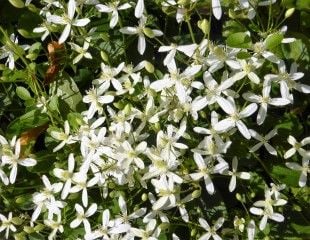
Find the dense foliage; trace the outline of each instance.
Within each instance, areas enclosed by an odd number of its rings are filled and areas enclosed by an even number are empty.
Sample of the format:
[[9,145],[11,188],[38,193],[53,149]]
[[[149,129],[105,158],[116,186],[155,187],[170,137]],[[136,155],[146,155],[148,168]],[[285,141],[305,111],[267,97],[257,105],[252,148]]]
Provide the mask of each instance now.
[[0,0],[0,239],[34,240],[45,239],[182,239],[310,239],[309,189],[307,185],[310,155],[309,102],[310,0],[135,0],[130,2],[123,0]]

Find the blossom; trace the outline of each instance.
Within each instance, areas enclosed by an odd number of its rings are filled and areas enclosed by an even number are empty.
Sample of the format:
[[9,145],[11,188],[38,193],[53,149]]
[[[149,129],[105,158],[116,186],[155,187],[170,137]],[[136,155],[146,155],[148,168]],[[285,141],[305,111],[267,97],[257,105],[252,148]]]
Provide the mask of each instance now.
[[140,228],[131,228],[130,230],[134,236],[139,237],[144,240],[151,239],[153,240],[158,239],[159,236],[161,231],[160,227],[156,227],[156,221],[157,220],[153,219],[152,220],[148,222],[145,228],[145,230]]
[[76,142],[76,139],[71,135],[70,134],[70,126],[68,121],[66,120],[64,124],[64,132],[58,131],[51,131],[51,136],[57,140],[61,141],[61,143],[56,146],[53,150],[53,152],[59,151],[62,148],[67,144],[72,144]]
[[[139,26],[135,27],[125,27],[120,29],[120,32],[124,34],[135,35],[137,34],[138,36],[138,52],[142,55],[144,54],[146,46],[145,35],[146,35],[151,38],[163,35],[163,33],[159,30],[153,30],[145,26],[146,25],[147,17],[145,16],[141,16],[141,17],[139,20]],[[143,2],[143,0],[139,0],[139,2]]]
[[273,155],[277,155],[277,151],[268,143],[269,140],[277,134],[277,129],[275,128],[272,130],[264,136],[264,137],[257,133],[255,130],[251,129],[249,131],[251,135],[254,139],[258,140],[259,142],[250,149],[250,152],[254,152],[258,150],[260,147],[264,145],[264,146],[269,153]]
[[98,204],[94,203],[85,211],[81,205],[77,204],[75,204],[75,209],[77,213],[77,215],[75,219],[70,223],[70,227],[72,228],[76,228],[77,227],[83,222],[84,227],[86,234],[91,232],[91,226],[88,220],[89,217],[95,214],[95,213],[97,209],[97,205]]
[[309,144],[310,142],[310,137],[308,137],[304,138],[301,142],[298,142],[294,137],[290,135],[287,139],[288,143],[293,147],[291,148],[285,152],[284,157],[286,159],[292,157],[296,152],[296,151],[303,157],[310,157],[310,151],[307,151],[302,147]]
[[158,50],[158,52],[169,52],[165,58],[163,62],[164,65],[168,65],[172,63],[170,62],[174,62],[173,64],[175,64],[175,60],[174,59],[176,52],[179,51],[183,53],[189,57],[193,57],[192,56],[197,47],[197,44],[181,45],[172,44],[169,46],[161,46]]
[[278,65],[279,72],[276,76],[276,74],[268,74],[264,77],[268,82],[270,85],[273,81],[280,84],[280,89],[282,98],[285,98],[293,102],[293,96],[290,92],[290,90],[294,89],[298,91],[306,94],[310,93],[310,86],[308,85],[297,82],[297,80],[301,79],[304,75],[305,74],[301,72],[297,72],[297,65],[296,63],[292,63],[289,74],[286,70],[286,67],[284,62],[285,61],[281,60]]
[[211,235],[214,240],[220,240],[222,239],[216,232],[223,224],[225,220],[223,217],[220,217],[215,223],[212,227],[211,227],[205,219],[201,218],[198,219],[200,226],[203,228],[208,232],[204,234],[198,239],[201,240],[206,240],[210,239]]
[[257,201],[253,204],[255,206],[250,208],[250,212],[255,215],[262,216],[262,218],[259,225],[259,228],[261,231],[265,229],[267,222],[268,219],[271,219],[277,222],[282,222],[284,221],[284,217],[283,215],[279,213],[275,213],[273,209],[273,206],[280,206],[284,205],[288,202],[287,201],[283,199],[272,199],[272,195],[270,190],[266,188],[265,193],[265,200],[261,200]]
[[231,179],[229,185],[229,191],[232,192],[235,190],[236,186],[236,181],[237,177],[241,178],[242,179],[249,180],[251,176],[249,173],[245,172],[237,172],[238,161],[237,157],[234,157],[232,163],[232,171],[227,171],[227,174],[231,176]]
[[223,161],[214,166],[212,159],[213,158],[208,157],[204,158],[198,153],[194,153],[194,160],[199,169],[197,173],[191,173],[190,176],[192,179],[196,181],[201,179],[202,177],[204,180],[205,186],[208,193],[212,195],[213,193],[214,195],[215,188],[214,190],[214,185],[211,178],[211,174],[219,172],[223,172],[227,167],[227,163]]
[[10,165],[11,170],[9,179],[11,184],[15,183],[16,178],[17,174],[18,165],[21,165],[26,167],[30,167],[35,166],[37,162],[35,159],[31,158],[20,158],[21,150],[20,138],[16,142],[12,142],[12,146],[16,147],[15,148],[14,153],[12,152],[8,154],[3,155],[2,158],[2,164],[6,165]]
[[157,193],[160,197],[153,205],[152,207],[154,210],[167,209],[171,208],[176,206],[176,202],[175,189],[174,182],[172,178],[167,179],[167,177],[163,175],[162,175],[159,180],[155,179],[152,179],[151,182],[154,186]]
[[243,59],[239,60],[240,66],[239,71],[236,72],[232,77],[232,79],[236,81],[245,78],[243,77],[248,77],[249,80],[256,84],[258,84],[260,83],[260,79],[257,75],[254,70],[255,70],[261,67],[263,63],[262,59],[258,59],[258,58],[253,57],[248,61],[247,61]]
[[9,212],[8,217],[3,216],[5,215],[0,214],[0,219],[2,223],[0,227],[0,232],[4,231],[5,229],[5,238],[8,239],[9,235],[9,231],[11,230],[12,232],[16,232],[17,230],[12,221],[12,212]]
[[264,122],[267,115],[267,108],[269,103],[269,105],[278,106],[276,107],[284,106],[290,103],[291,102],[287,99],[282,97],[283,98],[272,98],[270,97],[271,85],[269,84],[264,84],[263,90],[262,92],[262,96],[253,94],[254,93],[247,92],[242,95],[244,99],[248,101],[260,104],[260,107],[257,116],[257,124],[260,125]]
[[229,97],[227,98],[229,99],[219,98],[218,102],[221,108],[228,114],[229,114],[229,117],[217,123],[215,127],[215,130],[220,131],[224,131],[232,128],[236,126],[241,134],[246,138],[248,139],[252,138],[249,131],[245,124],[240,120],[253,114],[257,109],[257,104],[253,103],[249,105],[241,111],[239,113],[234,102],[233,98]]
[[81,47],[78,45],[74,43],[68,43],[70,44],[72,49],[78,53],[79,53],[73,60],[73,64],[75,64],[77,63],[84,57],[88,59],[92,59],[92,57],[90,53],[88,52],[87,51],[89,47],[89,44],[90,38],[86,38],[84,42],[83,47]]
[[[14,51],[7,45],[0,47],[0,60],[6,58],[7,58],[6,65],[8,65],[9,69],[12,70],[16,67],[15,66]],[[9,38],[9,41],[11,41],[11,43],[16,45],[20,47],[24,50],[30,49],[28,48],[31,46],[27,45],[18,45],[18,38],[14,36],[16,35],[13,33],[12,33]]]
[[49,240],[53,240],[55,236],[57,233],[58,232],[63,233],[64,231],[63,225],[60,223],[62,223],[61,220],[61,215],[59,215],[58,214],[56,222],[55,220],[47,219],[44,220],[44,224],[49,227],[52,228],[52,232],[49,234],[48,239]]
[[300,187],[302,187],[306,186],[307,180],[307,174],[310,173],[309,160],[309,158],[305,158],[305,156],[302,160],[302,165],[297,164],[299,163],[291,162],[287,162],[286,165],[289,168],[296,171],[300,171],[301,172],[298,184],[299,184]]
[[103,88],[97,88],[93,87],[87,91],[87,96],[86,94],[83,98],[83,102],[90,104],[89,108],[86,113],[87,119],[92,119],[97,111],[100,116],[103,112],[103,104],[107,104],[113,102],[114,98],[114,96],[106,94],[107,95],[104,95],[105,89]]
[[86,18],[80,19],[74,19],[74,15],[76,10],[76,1],[74,0],[69,0],[68,5],[67,14],[65,14],[61,17],[56,15],[51,15],[47,17],[48,21],[56,24],[65,25],[65,27],[59,39],[59,44],[63,43],[66,41],[70,34],[72,26],[75,26],[82,27],[86,25],[90,22],[90,19]]
[[73,153],[70,153],[69,157],[68,158],[68,170],[65,170],[57,168],[54,169],[53,172],[55,176],[63,181],[65,181],[61,195],[61,198],[64,199],[67,197],[71,188],[71,186],[73,174],[75,163],[75,161]]
[[131,6],[129,3],[125,3],[121,5],[120,6],[120,1],[116,0],[117,1],[113,1],[106,4],[108,5],[101,4],[97,4],[96,7],[97,8],[99,12],[109,13],[113,13],[111,15],[111,19],[109,24],[110,28],[114,28],[118,22],[119,18],[118,10],[124,10],[132,7]]

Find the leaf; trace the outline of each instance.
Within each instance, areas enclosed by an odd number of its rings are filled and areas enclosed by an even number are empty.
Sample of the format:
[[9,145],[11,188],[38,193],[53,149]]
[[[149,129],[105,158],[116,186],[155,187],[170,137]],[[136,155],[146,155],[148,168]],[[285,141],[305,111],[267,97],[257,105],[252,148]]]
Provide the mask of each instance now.
[[310,236],[310,230],[309,226],[297,225],[299,224],[292,223],[291,225],[294,230],[300,234],[304,234]]
[[31,99],[31,96],[29,92],[26,88],[19,86],[16,89],[16,93],[20,99],[21,98],[22,100],[26,100]]
[[294,187],[298,186],[298,182],[300,173],[298,171],[294,171],[288,168],[281,165],[277,165],[272,167],[271,175],[275,178],[279,180],[279,182],[284,183],[288,186],[292,186]]
[[45,238],[42,234],[35,232],[30,234],[29,233],[28,238],[30,240],[44,240]]
[[226,41],[227,45],[231,46],[229,47],[244,48],[250,48],[252,43],[251,40],[250,36],[247,33],[243,32],[240,32],[236,33],[229,35]]
[[9,1],[13,6],[17,8],[21,8],[25,7],[25,6],[22,0],[9,0]]
[[[55,82],[52,83],[54,88],[56,88],[57,94],[57,96],[61,99],[67,104],[69,108],[67,112],[67,115],[70,111],[75,112],[81,112],[85,110],[86,109],[84,104],[82,101],[82,95],[79,90],[74,80],[67,73],[63,73],[59,81]],[[60,103],[60,107],[62,107],[61,105]]]
[[270,35],[266,38],[265,42],[266,48],[270,50],[281,44],[281,42],[283,39],[283,35],[280,33],[275,33]]
[[32,128],[41,126],[50,121],[46,114],[42,114],[39,110],[33,110],[29,112],[28,112],[23,115],[19,117],[9,124],[7,131],[7,133],[11,138],[15,135],[19,136],[21,133],[27,130]]

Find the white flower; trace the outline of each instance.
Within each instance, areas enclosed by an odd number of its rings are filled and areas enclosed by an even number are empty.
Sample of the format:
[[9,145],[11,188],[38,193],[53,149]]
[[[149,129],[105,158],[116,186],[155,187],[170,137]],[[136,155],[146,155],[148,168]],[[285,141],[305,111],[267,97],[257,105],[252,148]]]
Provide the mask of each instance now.
[[54,152],[58,151],[62,148],[67,144],[72,144],[76,142],[75,138],[71,135],[70,134],[70,129],[69,122],[66,120],[64,124],[64,132],[55,131],[51,131],[51,136],[57,140],[61,141],[61,143],[54,148],[53,151]]
[[[224,67],[226,63],[231,69],[235,70],[240,69],[240,65],[238,61],[236,60],[236,56],[240,49],[236,48],[232,48],[221,45],[215,46],[215,47],[211,45],[211,50],[206,59],[206,63],[210,66],[208,70],[211,73],[213,73]],[[200,51],[203,57],[205,52],[206,46],[204,46],[209,44],[205,40],[204,44],[200,46],[201,50]]]
[[[7,58],[6,65],[8,65],[9,69],[12,70],[15,68],[15,64],[14,53],[12,49],[7,45],[0,47],[0,60],[6,58]],[[10,44],[14,44],[20,47],[24,50],[30,49],[28,48],[31,46],[27,45],[18,45],[18,38],[14,36],[16,35],[11,33],[9,41],[12,43]]]
[[239,62],[241,66],[238,73],[237,71],[232,77],[232,79],[236,81],[245,78],[243,77],[248,77],[253,83],[258,84],[260,83],[260,79],[254,71],[254,70],[259,68],[262,66],[263,62],[263,60],[262,59],[258,59],[254,57],[252,57],[247,63],[247,61],[243,59],[239,60]]
[[123,89],[119,79],[116,78],[117,75],[121,72],[124,67],[125,64],[122,62],[115,68],[113,68],[103,63],[101,63],[101,74],[99,78],[94,80],[92,84],[99,85],[99,89],[102,89],[103,92],[109,89],[110,85],[112,84],[113,87],[118,91],[122,91]]
[[137,237],[141,238],[141,240],[153,240],[158,239],[161,230],[160,227],[157,227],[156,229],[156,221],[157,220],[153,219],[147,223],[145,230],[140,228],[131,228],[130,230],[133,235]]
[[87,51],[89,47],[89,44],[90,38],[86,38],[84,42],[83,47],[81,47],[74,43],[68,43],[71,45],[72,49],[78,53],[79,53],[73,60],[73,64],[75,64],[77,63],[84,57],[88,59],[92,59],[92,57],[90,53],[88,52]]
[[55,236],[59,230],[60,233],[63,233],[64,231],[63,225],[60,223],[62,223],[61,220],[61,215],[59,215],[58,214],[56,222],[55,220],[47,219],[44,220],[44,225],[48,226],[48,227],[52,228],[52,232],[49,234],[48,239],[48,240],[52,240],[55,239]]
[[194,153],[194,160],[199,169],[197,173],[191,173],[190,176],[193,180],[197,181],[203,178],[207,192],[212,195],[213,193],[214,195],[214,185],[211,178],[211,174],[219,172],[222,172],[228,167],[226,162],[221,162],[214,166],[214,164],[211,157],[208,157],[204,158],[198,153]]
[[124,10],[132,7],[131,6],[129,3],[127,3],[120,5],[120,1],[116,0],[117,1],[108,2],[107,5],[101,4],[97,4],[96,7],[97,8],[99,12],[109,13],[113,13],[111,15],[111,19],[109,24],[110,28],[114,28],[118,22],[119,18],[118,10]]
[[118,224],[116,227],[113,220],[110,220],[110,213],[109,209],[105,209],[102,214],[102,223],[99,227],[99,228],[90,233],[86,234],[85,236],[85,240],[90,240],[97,239],[102,237],[102,239],[110,239],[113,234],[118,234],[126,232],[129,230],[129,226],[126,224]]
[[249,131],[245,124],[240,120],[247,117],[248,117],[254,113],[257,109],[257,104],[253,103],[249,105],[241,111],[239,113],[238,111],[235,104],[234,99],[230,97],[227,98],[229,99],[220,98],[218,99],[218,103],[223,110],[228,114],[229,114],[229,117],[217,123],[215,127],[215,130],[220,131],[224,131],[232,128],[236,126],[241,134],[246,138],[248,139],[252,138]]
[[192,56],[197,47],[197,44],[183,45],[179,45],[179,46],[175,44],[171,44],[170,46],[161,46],[158,50],[158,52],[169,52],[163,61],[164,65],[168,65],[172,63],[170,62],[174,62],[173,64],[175,64],[175,60],[174,59],[176,52],[179,51],[183,53],[189,57],[193,57]]
[[71,193],[75,193],[81,191],[82,191],[82,202],[84,207],[87,207],[88,205],[88,194],[87,189],[93,186],[97,183],[99,179],[98,179],[97,175],[92,178],[92,179],[89,180],[88,181],[86,172],[82,171],[78,172],[73,174],[72,180],[75,185],[75,186],[72,187],[70,191]]
[[51,15],[47,17],[48,21],[56,24],[65,25],[65,27],[59,39],[59,44],[64,43],[67,39],[69,36],[71,31],[71,27],[74,26],[82,27],[86,25],[90,22],[90,19],[86,18],[80,19],[74,19],[74,15],[76,10],[76,1],[74,0],[69,0],[68,5],[67,14],[65,14],[61,17],[56,15]]
[[298,142],[294,137],[290,135],[287,140],[290,145],[292,145],[292,148],[291,148],[285,152],[284,157],[286,159],[292,157],[296,152],[297,151],[302,157],[306,157],[309,158],[310,156],[310,151],[307,151],[302,147],[309,144],[310,142],[310,137],[308,137],[304,138],[301,142]]
[[[266,50],[266,40],[264,41],[256,42],[253,47],[254,53],[253,57],[259,58],[257,57],[263,56],[263,57],[271,62],[278,64],[280,60],[279,59],[278,57],[271,52]],[[266,38],[267,40],[267,37]]]
[[267,112],[268,104],[271,105],[279,107],[280,106],[284,106],[290,103],[289,99],[283,98],[272,98],[270,97],[271,85],[269,84],[264,84],[263,90],[262,92],[262,96],[253,94],[254,93],[247,92],[242,95],[244,99],[248,101],[260,104],[260,107],[257,116],[257,124],[260,125],[264,122],[267,115]]
[[306,186],[307,180],[307,174],[310,173],[309,160],[309,159],[304,157],[302,160],[302,165],[297,164],[299,163],[291,162],[287,162],[286,165],[289,168],[296,171],[300,171],[301,173],[299,180],[299,186],[302,187]]
[[235,82],[232,78],[226,78],[228,74],[229,73],[225,71],[223,74],[223,81],[219,84],[214,80],[210,72],[206,71],[203,75],[204,85],[200,82],[196,81],[192,82],[191,86],[198,89],[203,90],[203,94],[206,98],[208,103],[208,105],[214,104],[220,98],[222,98],[221,94],[223,93],[228,96],[233,96],[234,94],[232,93],[233,91],[229,89]]
[[179,101],[184,103],[187,95],[186,91],[189,86],[187,86],[186,82],[190,83],[187,85],[190,85],[191,79],[193,79],[195,75],[196,74],[200,71],[201,67],[201,66],[196,65],[187,67],[182,73],[179,73],[179,69],[177,69],[176,65],[172,64],[167,65],[170,74],[166,74],[163,78],[164,79],[157,80],[151,83],[150,88],[155,90],[157,92],[161,91],[164,89],[174,87]]
[[167,179],[167,177],[162,175],[159,180],[156,179],[152,179],[151,182],[154,186],[157,193],[160,198],[153,204],[152,209],[155,210],[169,209],[176,206],[176,202],[175,189],[174,182],[172,178]]
[[95,214],[95,213],[97,209],[97,205],[98,204],[94,203],[87,209],[86,213],[84,210],[82,206],[78,204],[75,204],[75,208],[77,213],[77,217],[70,223],[70,227],[72,228],[76,228],[77,227],[83,222],[83,223],[86,235],[87,234],[91,232],[91,226],[88,220],[89,217]]
[[93,86],[92,88],[85,92],[87,93],[83,98],[83,102],[90,104],[89,108],[87,112],[87,119],[92,119],[97,111],[100,116],[103,112],[103,104],[107,104],[113,102],[114,98],[114,96],[106,94],[107,95],[103,95],[106,89],[98,87],[100,88],[98,88]]
[[287,201],[283,199],[272,199],[272,193],[269,189],[265,189],[265,200],[261,200],[257,201],[253,204],[255,206],[250,208],[250,211],[252,214],[262,216],[262,218],[259,225],[259,228],[261,231],[265,229],[267,222],[268,219],[271,219],[277,222],[283,222],[284,220],[284,216],[279,213],[275,213],[273,209],[273,206],[280,206],[284,205],[288,202]]
[[15,183],[16,178],[17,174],[18,165],[21,165],[26,167],[30,167],[35,166],[37,162],[35,159],[31,158],[20,158],[20,154],[21,148],[20,139],[19,139],[12,145],[16,145],[13,147],[15,147],[14,154],[13,152],[9,154],[5,155],[2,155],[2,164],[10,166],[11,170],[9,179],[11,184]]
[[119,154],[116,155],[119,155],[121,157],[120,164],[126,169],[133,163],[131,162],[135,163],[136,166],[141,169],[144,169],[144,163],[142,159],[138,156],[146,152],[147,147],[147,143],[143,141],[143,142],[140,143],[133,149],[131,145],[128,141],[124,141],[121,146]]
[[220,229],[223,224],[225,220],[222,216],[221,218],[218,219],[212,227],[211,227],[205,219],[201,218],[198,219],[199,221],[200,226],[203,228],[208,232],[204,234],[198,239],[201,240],[207,240],[211,237],[215,240],[219,240],[223,239],[215,232],[219,229]]
[[229,191],[232,192],[235,190],[236,186],[236,181],[237,177],[238,177],[242,179],[249,180],[251,176],[248,172],[237,172],[238,161],[237,157],[234,157],[232,163],[232,171],[227,171],[227,174],[231,176],[231,179],[229,185]]
[[73,153],[70,153],[69,157],[68,158],[68,170],[65,170],[57,168],[54,169],[53,172],[55,176],[65,182],[61,195],[61,198],[64,199],[67,197],[70,191],[71,187],[72,180],[75,163],[75,161]]
[[296,63],[292,63],[289,74],[286,70],[285,62],[281,60],[278,65],[279,70],[279,74],[278,75],[272,74],[268,74],[264,77],[270,85],[272,81],[276,82],[280,84],[280,89],[282,98],[285,98],[290,100],[290,102],[293,102],[293,96],[290,92],[291,89],[294,89],[300,92],[308,94],[310,93],[310,86],[308,85],[297,82],[297,80],[301,79],[304,75],[305,74],[301,72],[297,72],[297,65]]
[[[164,35],[162,34],[164,33],[159,30],[153,30],[144,26],[146,25],[147,17],[142,15],[139,21],[139,26],[135,27],[125,27],[120,29],[120,32],[124,34],[135,35],[137,34],[138,36],[138,52],[142,55],[144,54],[146,46],[145,35],[152,38],[154,37]],[[143,2],[143,0],[139,0],[139,2]]]
[[16,232],[17,230],[12,221],[12,212],[9,212],[8,217],[3,216],[5,215],[0,214],[0,219],[2,223],[0,227],[0,232],[4,231],[4,230],[6,231],[5,235],[5,239],[8,239],[9,235],[9,231],[11,230],[12,232]]
[[252,129],[249,130],[251,135],[254,139],[258,140],[259,142],[250,149],[250,152],[253,152],[257,151],[260,147],[264,145],[264,146],[269,153],[273,155],[277,155],[277,151],[268,143],[269,140],[277,134],[277,129],[275,128],[265,135],[264,137],[262,136]]

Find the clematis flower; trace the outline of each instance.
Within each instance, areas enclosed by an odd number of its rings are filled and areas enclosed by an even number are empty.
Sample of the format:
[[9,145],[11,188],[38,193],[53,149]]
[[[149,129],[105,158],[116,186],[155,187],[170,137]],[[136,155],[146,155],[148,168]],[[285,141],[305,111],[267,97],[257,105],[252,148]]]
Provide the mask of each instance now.
[[286,159],[292,157],[296,152],[296,151],[303,157],[310,157],[310,151],[307,151],[302,147],[309,144],[310,142],[310,137],[308,137],[304,138],[301,142],[298,142],[294,137],[290,135],[287,140],[290,145],[292,145],[292,148],[291,148],[285,152],[284,157]]
[[127,3],[120,5],[120,1],[116,0],[108,3],[106,5],[102,4],[97,4],[96,7],[97,8],[99,12],[109,13],[113,13],[111,15],[111,19],[109,24],[110,28],[112,28],[113,29],[116,25],[118,23],[119,17],[118,11],[120,10],[124,10],[132,7],[131,6],[129,3]]
[[70,34],[72,26],[82,27],[87,25],[90,21],[91,20],[87,18],[79,19],[74,19],[74,15],[76,10],[76,1],[74,0],[69,0],[68,5],[67,13],[62,16],[52,15],[46,17],[48,21],[56,24],[65,25],[65,27],[59,39],[59,44],[63,43],[66,41]]
[[[120,29],[120,32],[124,34],[134,35],[138,35],[138,52],[142,55],[144,54],[146,46],[145,35],[151,38],[163,35],[163,32],[159,30],[154,30],[147,27],[146,26],[147,17],[145,16],[141,16],[141,17],[139,20],[139,25],[136,27],[125,27]],[[142,2],[144,0],[139,0],[139,2]]]
[[84,57],[88,59],[92,59],[92,57],[90,53],[88,52],[87,51],[89,47],[89,44],[90,38],[86,38],[84,42],[83,47],[81,47],[78,45],[74,43],[69,43],[71,46],[72,50],[73,50],[79,54],[73,59],[73,64],[75,64],[77,63]]
[[241,119],[245,118],[253,114],[257,109],[257,104],[253,103],[249,105],[241,111],[239,113],[234,102],[233,98],[229,97],[228,98],[227,100],[223,98],[218,99],[218,103],[223,110],[228,114],[229,114],[229,117],[217,123],[215,127],[215,130],[220,131],[224,131],[232,128],[236,126],[238,126],[237,127],[239,131],[245,138],[250,139],[251,137],[250,133],[248,129]]
[[211,237],[215,240],[219,240],[223,239],[216,233],[217,230],[221,228],[225,220],[222,216],[221,218],[218,219],[212,227],[211,227],[205,219],[201,218],[198,219],[200,226],[206,230],[208,232],[204,234],[197,240],[207,240]]
[[9,237],[9,231],[16,232],[17,230],[13,223],[12,218],[12,212],[9,212],[8,217],[3,216],[5,215],[0,214],[0,219],[2,223],[0,227],[0,232],[4,231],[5,229],[5,239],[8,239]]
[[261,146],[264,146],[269,153],[273,155],[277,155],[277,153],[275,149],[268,143],[269,140],[277,134],[277,129],[275,128],[265,135],[264,137],[262,136],[252,129],[249,130],[251,135],[254,139],[258,140],[259,142],[250,149],[250,152],[254,152],[258,150]]
[[97,209],[97,205],[98,204],[94,203],[87,209],[86,213],[85,211],[81,205],[77,204],[75,204],[75,208],[77,213],[77,217],[70,223],[70,227],[72,228],[76,228],[77,227],[83,222],[84,227],[86,234],[91,232],[91,226],[88,219],[90,216],[94,215]]
[[302,187],[306,186],[307,180],[307,174],[310,173],[309,159],[304,157],[302,160],[302,165],[297,164],[299,163],[291,162],[287,162],[286,165],[289,168],[296,171],[300,171],[301,173],[298,184],[299,184],[300,187]]

